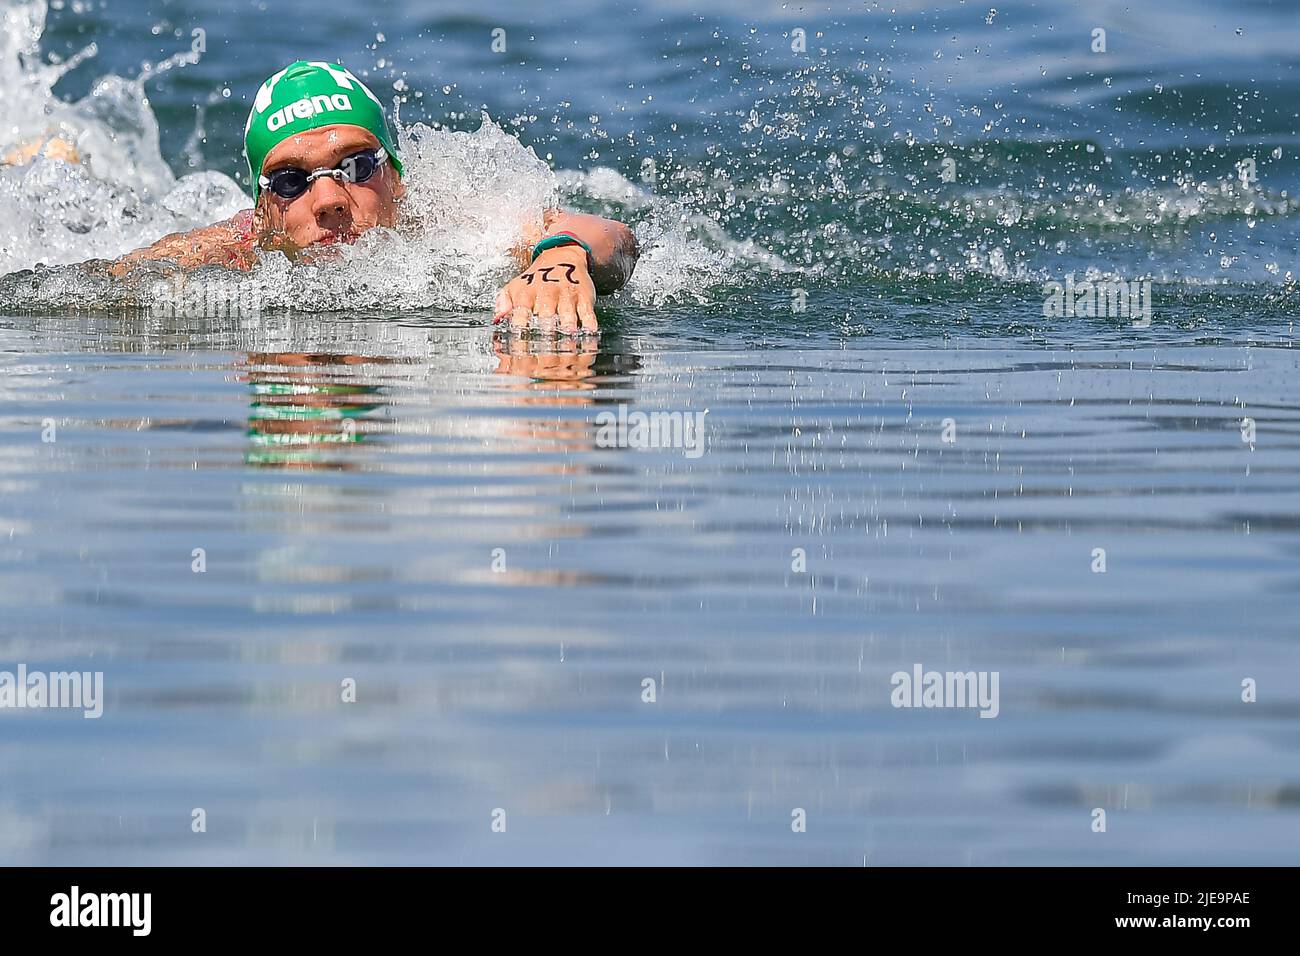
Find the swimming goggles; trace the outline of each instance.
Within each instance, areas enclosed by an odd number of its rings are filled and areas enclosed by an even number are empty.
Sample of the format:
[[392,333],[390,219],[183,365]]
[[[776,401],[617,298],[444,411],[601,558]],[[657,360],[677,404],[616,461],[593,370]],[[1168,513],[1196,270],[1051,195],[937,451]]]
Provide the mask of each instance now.
[[309,172],[296,167],[279,168],[270,174],[259,177],[259,185],[262,190],[270,189],[278,197],[288,200],[295,199],[307,191],[316,179],[328,177],[347,183],[363,183],[369,180],[389,158],[384,148],[380,147],[374,150],[361,151],[345,158],[334,168],[319,168]]

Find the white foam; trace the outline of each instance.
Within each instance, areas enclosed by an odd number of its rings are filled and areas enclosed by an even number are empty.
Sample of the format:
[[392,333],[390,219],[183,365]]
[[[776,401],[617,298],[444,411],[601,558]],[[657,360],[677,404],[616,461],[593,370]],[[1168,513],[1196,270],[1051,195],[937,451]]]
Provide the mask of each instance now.
[[[644,256],[622,298],[647,305],[700,296],[700,289],[731,278],[737,260],[784,269],[776,258],[731,240],[715,222],[654,195],[609,169],[558,174],[484,114],[478,130],[466,133],[422,124],[396,125],[407,190],[397,230],[372,229],[354,245],[324,249],[309,263],[291,263],[280,253],[265,253],[243,283],[265,310],[334,310],[487,309],[515,266],[510,253],[528,226],[540,226],[544,212],[566,200],[635,219]],[[35,269],[0,279],[0,307],[33,309],[156,304],[157,269],[118,282],[99,269],[70,266],[90,259],[112,259],[173,233],[205,226],[252,206],[251,200],[230,177],[208,170],[177,179],[161,157],[157,122],[143,88],[153,75],[194,61],[181,53],[131,79],[105,75],[81,101],[64,102],[51,89],[72,64],[41,63],[38,47],[45,20],[45,0],[29,0],[6,7],[0,35],[0,106],[7,121],[0,129],[0,151],[56,133],[71,144],[81,163],[40,155],[26,165],[0,167],[0,275]]]

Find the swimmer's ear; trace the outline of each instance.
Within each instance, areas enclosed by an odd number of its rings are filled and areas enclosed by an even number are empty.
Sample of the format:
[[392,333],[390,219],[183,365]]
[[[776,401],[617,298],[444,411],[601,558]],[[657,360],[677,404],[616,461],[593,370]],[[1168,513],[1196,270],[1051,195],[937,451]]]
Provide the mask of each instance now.
[[404,197],[406,192],[404,182],[401,174],[393,170],[396,180],[392,190],[392,194],[395,201],[401,201]]

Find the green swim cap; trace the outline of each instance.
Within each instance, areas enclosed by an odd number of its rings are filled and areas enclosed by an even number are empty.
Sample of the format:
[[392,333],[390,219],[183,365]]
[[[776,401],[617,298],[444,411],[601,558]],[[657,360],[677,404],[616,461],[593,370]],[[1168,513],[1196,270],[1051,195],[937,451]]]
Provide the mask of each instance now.
[[384,148],[398,174],[403,169],[386,123],[382,103],[362,82],[342,65],[300,60],[292,63],[266,80],[259,89],[246,123],[245,142],[254,200],[258,199],[260,190],[258,180],[267,154],[282,141],[308,130],[336,124],[354,125],[370,131]]

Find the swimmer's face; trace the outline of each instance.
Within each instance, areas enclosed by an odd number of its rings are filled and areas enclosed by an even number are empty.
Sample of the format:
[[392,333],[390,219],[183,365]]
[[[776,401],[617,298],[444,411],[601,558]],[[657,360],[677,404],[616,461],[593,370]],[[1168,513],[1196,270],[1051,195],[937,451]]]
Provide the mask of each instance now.
[[[292,199],[285,199],[264,188],[259,197],[257,211],[262,227],[272,233],[275,240],[299,249],[321,242],[352,241],[363,232],[376,226],[392,227],[396,220],[396,203],[405,193],[399,174],[387,161],[370,179],[362,183],[341,182],[333,177],[323,176],[313,181],[307,191]],[[346,158],[359,152],[378,148],[381,144],[372,133],[360,127],[348,125],[334,125],[307,131],[277,144],[267,155],[261,173],[268,176],[281,168],[294,167],[309,172],[322,168],[335,168]]]

